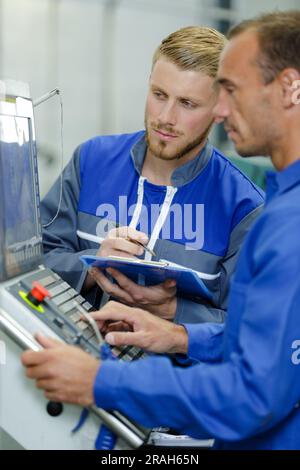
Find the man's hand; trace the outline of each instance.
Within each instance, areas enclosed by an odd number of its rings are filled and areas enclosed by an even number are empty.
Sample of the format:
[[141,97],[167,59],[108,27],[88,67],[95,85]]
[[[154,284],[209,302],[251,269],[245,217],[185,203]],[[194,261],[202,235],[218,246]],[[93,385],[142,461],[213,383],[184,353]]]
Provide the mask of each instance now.
[[30,351],[26,351],[22,354],[21,359],[23,364],[26,368],[26,375],[30,378],[35,379],[37,388],[41,388],[45,391],[45,395],[49,400],[76,404],[84,406],[88,406],[94,403],[93,390],[95,378],[100,365],[99,361],[87,353],[76,347],[67,345],[61,342],[37,334],[36,339],[45,349],[38,352]]
[[[101,243],[101,246],[98,251],[97,256],[101,256],[105,257],[110,256],[117,256],[133,258],[139,256],[143,255],[144,251],[143,247],[139,245],[134,243],[133,241],[137,241],[143,245],[147,245],[149,240],[147,235],[144,233],[127,226],[111,229],[108,234],[106,239]],[[129,237],[132,241],[128,240]]]
[[[96,255],[104,257],[113,256],[132,258],[143,255],[144,251],[143,247],[136,244],[126,239],[129,238],[137,241],[143,245],[147,245],[149,240],[147,235],[144,233],[127,226],[111,229],[106,238],[102,243]],[[97,282],[102,289],[105,290],[102,285],[102,281],[96,279],[88,272],[83,288],[84,292],[90,290]]]
[[[113,277],[117,283],[113,283],[105,274],[104,272],[96,268],[91,268],[85,282],[85,288],[90,289],[96,282],[102,290],[119,301],[131,306],[143,308],[160,317],[166,319],[173,320],[175,316],[177,307],[176,284],[176,280],[168,280],[163,283],[149,287],[144,287],[137,284],[115,269],[106,269],[107,273]],[[137,245],[132,242],[127,240],[128,237],[145,245],[149,242],[146,234],[138,231],[130,227],[125,226],[113,229],[109,232],[107,237],[102,243],[97,255],[100,256],[120,256],[134,258],[144,253],[143,247]]]
[[[184,327],[156,317],[149,313],[137,308],[132,308],[116,302],[109,302],[99,311],[91,313],[91,316],[98,322],[99,328],[103,330],[105,323],[111,321],[115,321],[108,329],[109,333],[104,338],[109,344],[117,346],[126,345],[132,345],[154,353],[177,353],[186,354],[188,349],[188,336]],[[119,328],[122,331],[111,331]]]
[[120,301],[130,306],[138,307],[146,310],[163,319],[173,320],[175,316],[177,307],[176,286],[176,280],[167,280],[160,284],[148,287],[140,286],[121,273],[117,270],[110,268],[106,270],[118,283],[114,283],[109,280],[102,271],[96,268],[91,268],[91,274],[102,289],[111,296]]

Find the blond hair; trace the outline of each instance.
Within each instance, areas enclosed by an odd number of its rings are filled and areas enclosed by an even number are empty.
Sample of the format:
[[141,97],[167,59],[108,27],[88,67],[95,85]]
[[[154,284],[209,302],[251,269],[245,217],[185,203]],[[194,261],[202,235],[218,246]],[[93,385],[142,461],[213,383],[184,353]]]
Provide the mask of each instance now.
[[224,35],[214,29],[209,27],[193,26],[188,26],[180,29],[172,33],[164,39],[156,50],[153,57],[152,64],[152,69],[158,59],[163,57],[169,60],[183,70],[191,70],[200,71],[209,76],[215,79],[218,69],[219,61],[221,53],[227,41]]

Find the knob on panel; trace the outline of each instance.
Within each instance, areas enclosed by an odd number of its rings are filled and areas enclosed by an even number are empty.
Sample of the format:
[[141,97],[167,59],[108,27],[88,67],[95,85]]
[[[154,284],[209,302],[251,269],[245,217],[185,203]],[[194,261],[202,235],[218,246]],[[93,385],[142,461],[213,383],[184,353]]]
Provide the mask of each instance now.
[[63,404],[58,402],[49,401],[47,405],[47,411],[50,416],[55,417],[59,416],[63,411]]

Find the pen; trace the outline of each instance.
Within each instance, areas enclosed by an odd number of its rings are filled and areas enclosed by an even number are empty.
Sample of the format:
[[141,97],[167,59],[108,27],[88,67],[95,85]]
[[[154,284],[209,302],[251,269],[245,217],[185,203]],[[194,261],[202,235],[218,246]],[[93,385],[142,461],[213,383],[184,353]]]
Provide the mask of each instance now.
[[[84,232],[77,230],[77,234],[80,238],[91,241],[95,243],[101,244],[104,240],[104,238],[100,237]],[[156,256],[155,252],[151,249],[146,246],[140,242],[131,238],[128,235],[125,239],[140,246],[145,250],[151,254],[152,256]]]
[[152,256],[156,256],[155,252],[153,250],[146,246],[142,243],[137,240],[133,239],[128,236],[125,239],[128,241],[140,246],[145,250],[151,254]]

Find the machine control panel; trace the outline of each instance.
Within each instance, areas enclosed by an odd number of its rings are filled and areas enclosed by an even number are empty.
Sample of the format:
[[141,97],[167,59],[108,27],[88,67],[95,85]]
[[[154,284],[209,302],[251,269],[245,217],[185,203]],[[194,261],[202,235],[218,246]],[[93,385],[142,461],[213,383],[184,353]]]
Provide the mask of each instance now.
[[[66,282],[61,279],[58,275],[49,269],[43,269],[35,273],[26,275],[19,281],[6,288],[10,294],[26,305],[26,307],[68,344],[78,345],[83,349],[97,357],[100,355],[100,344],[94,329],[84,317],[94,310],[91,304]],[[114,357],[124,360],[129,361],[145,357],[145,353],[141,349],[131,346],[118,348],[114,347],[111,349]]]

